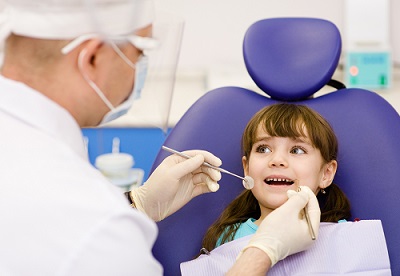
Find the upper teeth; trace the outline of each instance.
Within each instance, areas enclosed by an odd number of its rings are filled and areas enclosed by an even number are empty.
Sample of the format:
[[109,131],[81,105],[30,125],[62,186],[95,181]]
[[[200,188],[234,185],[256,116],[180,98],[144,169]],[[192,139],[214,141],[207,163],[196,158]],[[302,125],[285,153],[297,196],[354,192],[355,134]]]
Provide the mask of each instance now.
[[292,180],[288,179],[274,178],[267,178],[267,181],[282,182],[286,182],[290,183],[288,182],[293,182]]

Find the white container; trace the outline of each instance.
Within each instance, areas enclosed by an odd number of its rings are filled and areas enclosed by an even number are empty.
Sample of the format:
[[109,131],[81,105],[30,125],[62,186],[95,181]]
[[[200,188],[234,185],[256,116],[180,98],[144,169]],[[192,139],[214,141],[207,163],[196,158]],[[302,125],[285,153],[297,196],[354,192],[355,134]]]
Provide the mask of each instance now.
[[117,137],[113,138],[112,153],[104,154],[98,156],[95,161],[95,167],[105,176],[109,179],[111,183],[122,188],[125,191],[129,190],[142,184],[144,175],[144,170],[137,168],[132,168],[134,165],[134,159],[132,155],[125,153],[120,153],[119,149],[120,143],[120,139]]
[[124,153],[111,153],[107,154],[99,155],[95,161],[95,166],[107,177],[111,179],[121,179],[128,178],[130,174],[132,168],[134,164],[134,160],[132,155]]
[[110,153],[101,155],[96,158],[95,165],[102,173],[105,176],[109,179],[111,183],[119,187],[124,191],[127,191],[139,186],[142,184],[144,175],[144,170],[139,168],[132,168],[134,164],[134,159],[132,155],[124,153]]

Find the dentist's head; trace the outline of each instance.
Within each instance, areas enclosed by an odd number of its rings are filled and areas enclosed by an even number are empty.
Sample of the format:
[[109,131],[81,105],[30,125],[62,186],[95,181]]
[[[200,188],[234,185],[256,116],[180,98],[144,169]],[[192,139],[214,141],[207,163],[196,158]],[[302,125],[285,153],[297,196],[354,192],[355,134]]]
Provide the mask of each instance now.
[[148,58],[145,52],[159,47],[160,41],[152,37],[152,26],[154,19],[154,0],[35,0],[10,0],[4,2],[0,26],[0,33],[5,41],[3,66],[1,72],[5,77],[19,81],[38,91],[67,110],[81,127],[98,125],[116,119],[127,112],[135,99],[139,98],[145,81],[148,67]]

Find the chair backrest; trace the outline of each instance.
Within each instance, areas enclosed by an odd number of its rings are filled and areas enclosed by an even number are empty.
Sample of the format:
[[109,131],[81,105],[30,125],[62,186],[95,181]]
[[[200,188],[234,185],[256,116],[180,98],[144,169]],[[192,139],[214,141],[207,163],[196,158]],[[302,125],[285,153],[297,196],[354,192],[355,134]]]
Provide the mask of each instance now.
[[[338,169],[334,182],[338,184],[351,200],[353,218],[382,220],[384,230],[387,242],[393,275],[400,275],[400,240],[397,233],[400,228],[400,221],[396,213],[400,206],[400,189],[397,184],[400,179],[400,117],[390,104],[374,92],[361,89],[348,89],[344,88],[316,97],[312,97],[316,92],[329,83],[338,63],[341,52],[341,36],[335,25],[326,20],[311,18],[273,18],[259,21],[250,26],[244,38],[243,51],[246,67],[253,80],[270,97],[239,87],[222,87],[208,92],[192,106],[175,126],[165,141],[165,145],[179,150],[196,149],[206,149],[223,159],[223,167],[238,174],[243,174],[241,162],[241,136],[245,126],[251,117],[264,106],[283,101],[307,105],[316,110],[328,120],[334,129],[339,141]],[[215,220],[228,203],[234,199],[243,189],[241,181],[224,174],[218,192],[205,195],[196,198],[178,212],[158,224],[159,228],[159,236],[153,250],[154,256],[164,265],[165,275],[179,275],[179,264],[190,259],[200,252],[202,238],[207,229]],[[153,169],[169,154],[160,150],[153,167]]]

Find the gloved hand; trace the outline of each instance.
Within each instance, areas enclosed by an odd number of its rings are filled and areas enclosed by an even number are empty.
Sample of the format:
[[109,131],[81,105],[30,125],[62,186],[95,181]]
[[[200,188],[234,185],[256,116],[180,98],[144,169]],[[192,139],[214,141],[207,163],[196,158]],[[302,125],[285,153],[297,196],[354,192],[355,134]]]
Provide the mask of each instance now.
[[318,235],[321,213],[317,199],[314,193],[306,186],[301,186],[301,191],[297,192],[292,190],[288,191],[288,201],[272,212],[263,220],[258,229],[251,239],[249,243],[241,252],[250,247],[256,247],[264,251],[269,257],[271,261],[271,267],[276,263],[290,255],[304,250],[313,244],[308,225],[304,215],[303,209],[308,201],[308,209],[309,217],[313,227],[315,235]]
[[131,196],[137,209],[142,211],[155,221],[159,221],[180,209],[193,198],[203,193],[214,192],[220,188],[218,182],[221,178],[221,172],[201,165],[205,161],[216,166],[221,166],[221,160],[207,151],[194,150],[183,152],[186,154],[193,157],[188,160],[175,154],[168,157],[160,164],[145,183],[141,186],[131,191]]

